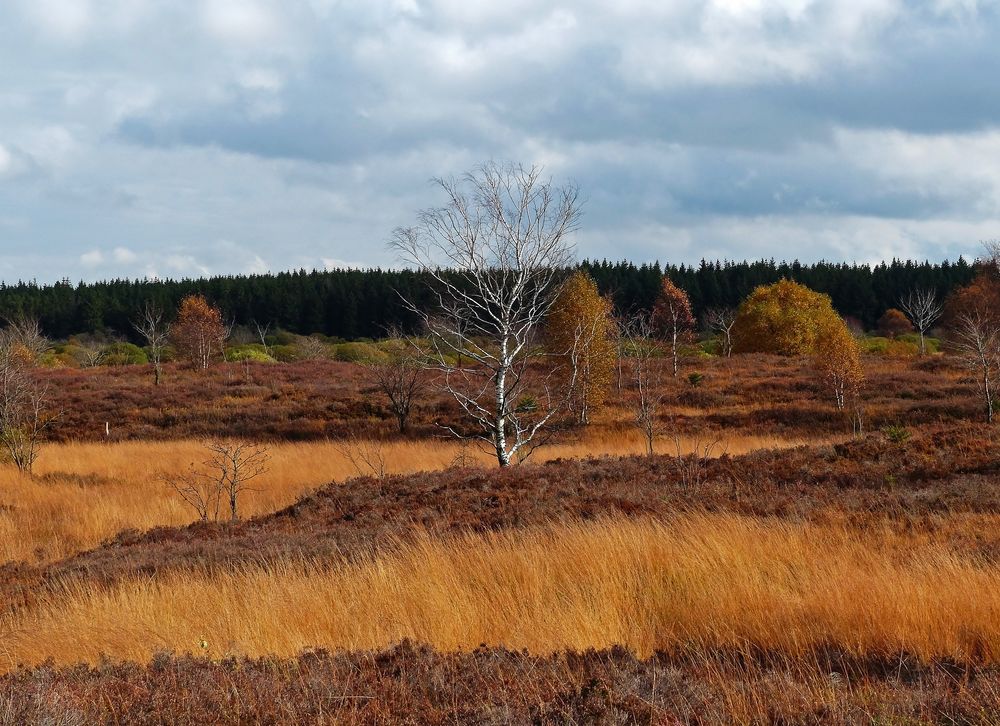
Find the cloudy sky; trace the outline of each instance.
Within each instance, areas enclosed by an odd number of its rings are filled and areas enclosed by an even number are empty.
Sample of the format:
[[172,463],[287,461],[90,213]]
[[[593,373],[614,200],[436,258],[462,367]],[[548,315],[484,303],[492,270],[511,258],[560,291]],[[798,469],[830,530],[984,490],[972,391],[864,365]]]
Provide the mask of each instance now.
[[943,259],[976,253],[980,240],[1000,236],[1000,9],[994,2],[867,0],[608,0],[474,2],[459,0],[10,0],[0,5],[0,279],[94,279],[118,276],[187,276],[343,265],[393,265],[385,243],[393,227],[412,222],[416,210],[440,201],[428,178],[459,173],[488,158],[543,164],[556,179],[577,181],[586,199],[578,256],[697,262],[703,258],[785,258],[871,261],[895,257]]

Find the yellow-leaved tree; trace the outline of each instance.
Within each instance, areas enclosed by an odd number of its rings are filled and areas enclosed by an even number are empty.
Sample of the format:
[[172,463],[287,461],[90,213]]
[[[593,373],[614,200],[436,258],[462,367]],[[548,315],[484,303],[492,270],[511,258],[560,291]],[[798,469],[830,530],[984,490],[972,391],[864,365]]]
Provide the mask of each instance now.
[[837,408],[843,411],[855,403],[864,379],[859,345],[855,337],[839,317],[834,317],[824,322],[820,329],[814,353],[814,366],[825,388],[832,393]]
[[[617,353],[615,338],[616,331],[611,302],[600,294],[594,280],[584,272],[577,271],[567,279],[548,315],[546,330],[549,349],[554,355],[562,357],[564,362],[561,368],[573,382],[569,400],[571,409],[579,424],[587,424],[592,413],[603,405],[612,382]],[[575,367],[576,376],[571,376]]]
[[798,283],[784,279],[771,285],[757,287],[741,304],[732,330],[734,353],[759,352],[790,356],[814,354],[822,329],[829,324],[831,319],[840,319],[833,307],[829,296],[814,291]]
[[773,284],[756,288],[740,306],[733,328],[734,348],[735,352],[762,352],[789,356],[803,355],[812,357],[814,369],[825,390],[831,395],[838,409],[850,414],[854,430],[860,433],[862,422],[860,394],[864,378],[859,343],[833,308],[830,297],[787,279]]

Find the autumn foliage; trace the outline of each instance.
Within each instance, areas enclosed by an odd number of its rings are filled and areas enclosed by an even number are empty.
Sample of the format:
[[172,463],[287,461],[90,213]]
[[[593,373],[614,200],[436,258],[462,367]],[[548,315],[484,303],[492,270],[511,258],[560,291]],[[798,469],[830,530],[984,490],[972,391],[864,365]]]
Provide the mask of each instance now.
[[839,318],[826,320],[820,328],[816,343],[814,358],[815,369],[825,389],[831,393],[838,410],[845,410],[852,402],[856,406],[864,378],[859,345],[855,337]]
[[890,308],[881,316],[878,322],[878,331],[886,337],[893,338],[899,335],[911,332],[913,331],[913,327],[908,317],[901,311],[895,308]]
[[823,335],[835,321],[843,323],[833,308],[829,296],[811,290],[803,285],[787,280],[782,280],[774,284],[756,288],[740,306],[733,331],[734,351],[740,353],[760,352],[789,356],[814,354]]
[[577,370],[570,401],[571,407],[579,423],[588,424],[590,414],[602,406],[606,398],[612,380],[617,353],[614,341],[615,327],[610,300],[600,295],[596,283],[585,272],[576,272],[565,282],[548,317],[546,330],[549,344],[553,352],[564,359],[563,369],[569,371],[575,366]]
[[688,294],[673,283],[669,277],[663,276],[661,288],[654,307],[652,317],[652,323],[659,333],[671,343],[671,352],[673,363],[673,375],[677,376],[679,365],[678,346],[691,332],[696,324]]
[[197,370],[207,370],[213,357],[222,353],[226,334],[226,330],[220,310],[210,305],[203,295],[191,295],[182,300],[176,320],[171,328],[171,340],[179,356],[190,363]]

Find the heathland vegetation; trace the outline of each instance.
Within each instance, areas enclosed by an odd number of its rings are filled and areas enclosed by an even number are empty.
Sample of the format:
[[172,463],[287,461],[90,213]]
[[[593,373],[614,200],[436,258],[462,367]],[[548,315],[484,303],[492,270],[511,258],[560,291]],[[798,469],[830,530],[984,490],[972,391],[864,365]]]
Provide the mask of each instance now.
[[413,271],[308,273],[201,281],[7,287],[0,294],[9,321],[0,337],[0,442],[8,460],[0,472],[0,722],[298,723],[445,722],[510,723],[993,723],[1000,706],[1000,434],[993,423],[1000,363],[1000,247],[988,243],[976,264],[852,266],[705,263],[697,269],[573,263],[569,238],[579,219],[575,188],[555,186],[531,169],[490,164],[458,180],[440,180],[446,206],[426,210],[393,241]]

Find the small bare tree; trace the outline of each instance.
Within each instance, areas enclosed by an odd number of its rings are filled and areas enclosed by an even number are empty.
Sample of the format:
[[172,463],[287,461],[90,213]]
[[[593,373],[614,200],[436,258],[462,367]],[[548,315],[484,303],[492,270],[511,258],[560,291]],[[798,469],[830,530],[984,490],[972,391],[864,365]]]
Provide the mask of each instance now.
[[205,464],[218,482],[222,497],[229,505],[231,521],[239,520],[238,499],[244,491],[250,490],[249,483],[268,471],[270,456],[266,447],[242,441],[212,442],[206,445],[212,457]]
[[182,499],[196,511],[201,521],[218,521],[223,502],[228,504],[231,522],[239,519],[239,499],[244,492],[251,490],[249,483],[267,472],[270,456],[266,447],[242,441],[209,442],[204,445],[210,455],[199,468],[192,465],[189,471],[180,475],[161,477]]
[[720,338],[722,356],[731,357],[733,345],[732,338],[732,330],[736,321],[737,313],[735,309],[727,307],[716,307],[708,309],[705,313],[705,322],[708,328]]
[[959,314],[955,320],[953,332],[953,344],[967,366],[975,371],[978,388],[983,400],[986,421],[991,424],[994,415],[996,379],[1000,370],[1000,329],[994,316],[977,309],[973,309]]
[[153,366],[154,376],[154,384],[158,386],[162,383],[162,364],[164,353],[170,337],[170,327],[161,308],[152,303],[147,302],[139,319],[133,322],[133,327],[145,340],[147,353]]
[[100,366],[103,362],[105,358],[105,349],[98,344],[90,340],[80,342],[80,352],[77,358],[83,368],[94,368]]
[[396,418],[399,434],[407,433],[410,414],[414,403],[425,387],[425,380],[422,373],[423,364],[417,348],[406,341],[398,331],[390,331],[386,344],[387,359],[372,362],[368,367],[374,384],[388,401],[390,413]]
[[270,346],[267,341],[270,332],[271,324],[270,322],[262,325],[255,320],[254,319],[253,324],[258,338],[265,354],[269,356],[272,355]]
[[316,360],[327,359],[331,357],[331,351],[329,345],[319,338],[315,336],[301,336],[296,339],[295,344],[300,356],[303,360]]
[[944,310],[944,306],[933,289],[927,288],[916,288],[900,299],[900,306],[919,333],[920,349],[920,355],[926,354],[925,335],[937,320],[941,318]]
[[365,439],[355,435],[351,435],[339,443],[336,448],[348,461],[355,470],[359,476],[372,476],[379,479],[386,477],[386,465],[387,461],[382,440],[376,439]]
[[48,346],[36,320],[21,319],[0,330],[0,446],[19,471],[30,474],[38,456],[44,433],[59,418],[59,412],[51,410],[49,386],[37,376],[36,364]]
[[192,464],[186,473],[171,475],[164,475],[159,478],[177,493],[185,503],[192,507],[196,512],[200,522],[218,521],[221,502],[221,490],[218,480],[198,469]]
[[663,356],[658,347],[658,338],[652,325],[647,317],[639,315],[623,323],[620,327],[625,345],[625,350],[631,359],[632,379],[636,393],[636,399],[634,405],[634,424],[643,434],[646,444],[647,454],[653,456],[656,437],[662,432],[662,423],[660,417],[663,399]]
[[704,441],[699,437],[694,439],[691,453],[684,452],[680,435],[674,433],[674,464],[681,486],[688,489],[698,487],[704,480],[709,462],[718,451],[719,455],[725,454],[725,447],[721,447],[721,440],[717,438]]
[[43,333],[38,319],[34,317],[20,316],[9,321],[4,333],[5,343],[17,349],[22,357],[33,365],[37,364],[45,353],[51,349],[50,341]]
[[392,245],[402,260],[424,273],[431,281],[437,310],[420,310],[410,302],[411,309],[421,317],[429,333],[434,353],[434,367],[441,372],[444,386],[476,428],[472,434],[450,425],[445,428],[458,437],[470,436],[490,445],[501,468],[524,459],[539,445],[541,431],[566,403],[568,396],[552,389],[553,359],[536,342],[536,334],[556,298],[565,269],[571,261],[573,249],[568,239],[579,221],[578,190],[572,186],[558,188],[542,177],[541,168],[488,163],[458,179],[435,179],[447,199],[445,206],[419,212],[419,226],[395,229]]

